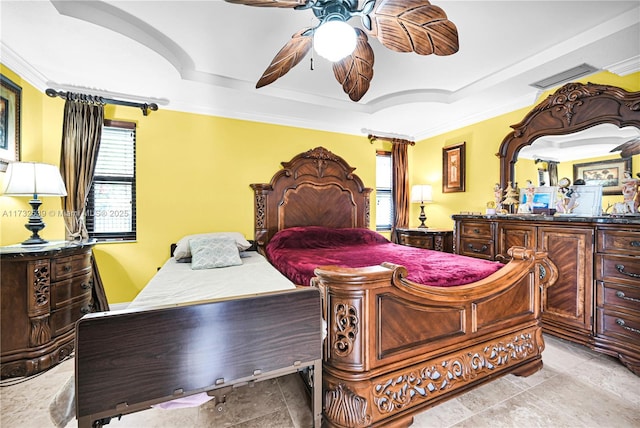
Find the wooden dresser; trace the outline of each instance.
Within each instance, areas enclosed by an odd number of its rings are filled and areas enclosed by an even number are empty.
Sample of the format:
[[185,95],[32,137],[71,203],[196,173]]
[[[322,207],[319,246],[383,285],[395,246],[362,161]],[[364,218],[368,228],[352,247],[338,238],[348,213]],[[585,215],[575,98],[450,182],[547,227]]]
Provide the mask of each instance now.
[[91,262],[93,242],[71,243],[61,241],[35,246],[16,245],[0,247],[1,331],[1,349],[0,370],[2,378],[32,375],[55,365],[70,354],[74,347],[75,322],[85,314],[92,311],[92,291],[93,283]]
[[559,278],[555,285],[547,289],[543,296],[543,329],[549,333],[619,358],[633,372],[640,375],[640,218],[614,218],[606,217],[590,218],[519,215],[495,216],[454,215],[455,226],[454,251],[459,254],[504,262],[508,262],[507,250],[513,246],[521,246],[547,252],[559,270]]
[[449,230],[426,228],[416,228],[412,229],[404,228],[398,228],[396,231],[398,244],[445,252],[453,253],[453,231]]

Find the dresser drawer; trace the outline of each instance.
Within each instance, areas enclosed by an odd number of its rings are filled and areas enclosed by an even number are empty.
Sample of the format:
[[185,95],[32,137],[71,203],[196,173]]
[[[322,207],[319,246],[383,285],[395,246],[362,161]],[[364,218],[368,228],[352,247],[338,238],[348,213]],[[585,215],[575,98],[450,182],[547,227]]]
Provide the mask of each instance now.
[[460,241],[460,249],[458,250],[459,254],[473,257],[487,259],[491,260],[493,258],[494,250],[494,245],[492,240],[482,239],[476,239],[463,237]]
[[640,317],[617,311],[612,311],[600,308],[597,308],[597,325],[596,332],[598,336],[604,336],[610,338],[616,338],[623,341],[627,345],[631,345],[640,346]]
[[626,255],[640,255],[640,231],[624,230],[617,230],[599,229],[597,233],[597,251],[604,253],[612,253]]
[[492,238],[492,232],[491,223],[485,222],[465,222],[460,223],[460,230],[459,232],[462,237],[481,238]]
[[91,271],[82,275],[54,283],[50,292],[51,300],[51,308],[55,310],[80,300],[86,299],[90,295],[93,284]]
[[91,253],[82,254],[66,257],[62,257],[54,260],[52,264],[52,280],[57,281],[69,278],[79,274],[83,274],[91,271]]
[[74,304],[52,312],[50,319],[50,324],[52,337],[54,337],[64,333],[75,327],[75,322],[83,316],[91,311],[91,300],[89,295],[87,298],[74,303]]
[[605,254],[597,254],[595,259],[596,263],[595,270],[596,280],[615,282],[629,283],[635,285],[640,284],[640,258]]
[[597,306],[607,308],[613,308],[618,307],[637,312],[640,318],[640,287],[636,287],[620,284],[597,281],[596,285],[597,289],[596,304]]

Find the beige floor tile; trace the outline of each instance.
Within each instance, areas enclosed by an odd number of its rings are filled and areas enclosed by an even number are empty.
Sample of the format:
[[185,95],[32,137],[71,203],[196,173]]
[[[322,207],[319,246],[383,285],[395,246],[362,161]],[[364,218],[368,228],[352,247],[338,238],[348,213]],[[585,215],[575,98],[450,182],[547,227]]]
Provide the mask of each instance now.
[[[508,375],[416,415],[413,427],[420,428],[470,427],[476,428],[525,427],[562,428],[594,427],[617,428],[640,427],[640,377],[634,375],[615,359],[592,351],[585,347],[545,335],[547,346],[543,354],[544,368],[530,377],[524,378]],[[117,428],[198,428],[202,427],[265,428],[308,428],[312,426],[311,410],[304,386],[298,374],[293,374],[234,389],[228,396],[222,412],[211,402],[196,408],[172,410],[152,409],[125,416],[120,420],[114,420],[106,427]],[[73,372],[73,361],[69,360],[39,376],[13,386],[0,388],[0,428],[34,428],[53,427],[48,415],[49,401]],[[73,419],[66,428],[77,428],[77,422]]]

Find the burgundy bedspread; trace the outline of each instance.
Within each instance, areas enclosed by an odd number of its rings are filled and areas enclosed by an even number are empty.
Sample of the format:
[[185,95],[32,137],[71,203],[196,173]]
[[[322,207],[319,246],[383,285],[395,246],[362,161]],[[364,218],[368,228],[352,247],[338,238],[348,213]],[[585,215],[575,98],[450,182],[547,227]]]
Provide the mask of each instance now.
[[316,267],[321,266],[334,265],[344,267],[361,267],[379,265],[384,262],[389,262],[407,267],[409,280],[424,285],[446,287],[466,284],[480,280],[495,272],[503,266],[499,263],[453,254],[393,244],[381,235],[368,229],[335,229],[313,226],[311,227],[297,227],[281,230],[271,239],[266,248],[267,257],[276,268],[296,284],[309,285]]

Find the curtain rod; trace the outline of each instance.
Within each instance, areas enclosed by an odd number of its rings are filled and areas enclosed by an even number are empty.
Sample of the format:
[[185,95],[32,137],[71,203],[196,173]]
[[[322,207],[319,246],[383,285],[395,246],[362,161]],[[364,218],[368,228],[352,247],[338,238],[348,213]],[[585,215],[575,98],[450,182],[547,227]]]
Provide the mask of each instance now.
[[141,103],[119,100],[93,95],[60,91],[51,88],[47,88],[45,92],[49,97],[54,97],[58,96],[61,98],[74,101],[83,101],[100,103],[118,105],[130,107],[136,107],[141,109],[144,116],[148,116],[148,110],[157,111],[159,106],[155,103]]
[[375,140],[379,140],[388,141],[392,143],[401,144],[408,144],[412,146],[416,143],[407,139],[394,137],[380,136],[370,134],[369,133],[368,138],[372,145]]

